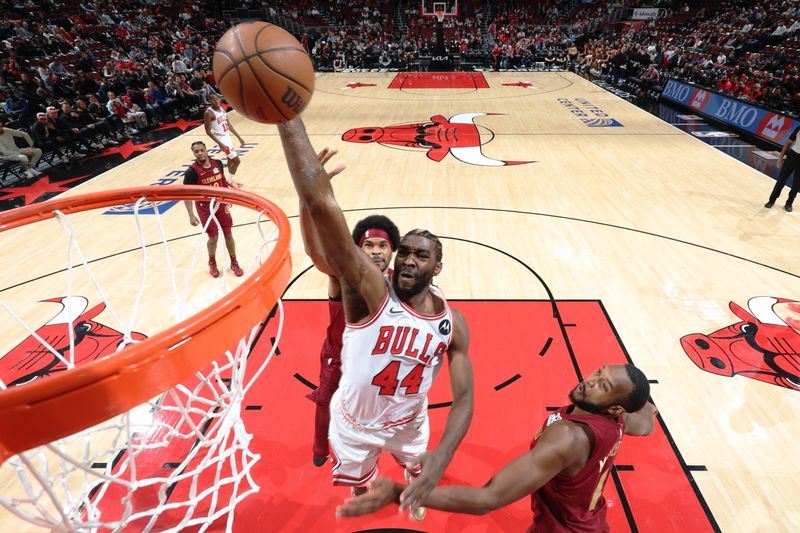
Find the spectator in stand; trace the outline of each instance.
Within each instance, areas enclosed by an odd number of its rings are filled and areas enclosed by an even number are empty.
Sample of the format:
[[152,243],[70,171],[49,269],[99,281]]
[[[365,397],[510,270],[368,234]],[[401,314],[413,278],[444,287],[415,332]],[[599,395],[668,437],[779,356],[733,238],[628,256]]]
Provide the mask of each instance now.
[[189,82],[189,86],[195,95],[197,95],[200,99],[201,105],[206,106],[209,104],[208,98],[210,94],[211,90],[203,77],[203,73],[201,71],[195,70]]
[[177,100],[170,98],[158,85],[155,81],[151,80],[148,83],[148,88],[147,95],[149,99],[161,109],[164,115],[169,115],[174,120],[178,120],[177,111]]
[[[120,117],[115,114],[110,112],[106,106],[100,103],[97,95],[89,95],[89,101],[86,107],[89,113],[94,116],[103,118],[110,128],[119,133],[124,137],[129,137],[140,132],[131,127],[127,127]],[[80,104],[76,104],[80,108]]]
[[182,92],[189,97],[193,97],[199,107],[201,107],[208,104],[208,102],[203,100],[200,94],[198,94],[195,92],[187,81],[186,76],[181,74],[182,75],[176,75],[176,80]]
[[72,127],[73,132],[77,127],[79,134],[92,140],[95,148],[101,149],[105,146],[116,146],[118,143],[110,137],[112,137],[108,127],[103,120],[97,121],[87,122],[85,116],[82,118],[80,113],[71,106],[69,102],[62,102],[61,107],[61,117]]
[[123,102],[135,111],[144,111],[150,124],[154,126],[160,125],[163,120],[163,115],[162,111],[157,103],[148,102],[144,92],[135,88],[129,88],[126,95],[122,97]]
[[76,108],[74,112],[76,115],[76,120],[83,126],[105,132],[109,136],[109,145],[114,145],[119,144],[113,140],[120,141],[125,139],[124,134],[124,124],[117,117],[117,122],[105,120],[102,115],[95,114],[90,111],[87,102],[81,98],[76,101]]
[[67,162],[71,159],[82,159],[86,154],[77,151],[71,152],[65,137],[59,133],[54,122],[49,119],[47,113],[39,112],[36,116],[36,121],[31,128],[31,134],[35,147],[40,148],[43,152],[52,151],[59,152],[62,148],[66,150],[64,158],[56,157],[53,161],[54,165],[60,162]]
[[48,64],[48,68],[53,75],[58,78],[66,78],[74,76],[69,72],[67,71],[60,59],[56,58],[52,62]]
[[147,127],[147,119],[145,113],[141,111],[136,111],[128,106],[112,92],[108,91],[108,101],[106,106],[110,114],[114,114],[124,123],[129,126],[133,124],[137,128],[132,131],[140,130]]
[[174,75],[169,75],[165,84],[164,89],[168,97],[177,101],[179,106],[183,109],[193,113],[199,109],[200,103],[200,99],[195,95],[187,95],[181,88],[180,84]]
[[[0,160],[12,161],[19,163],[24,174],[29,178],[34,178],[42,174],[35,169],[42,155],[42,150],[33,146],[33,142],[29,134],[21,131],[5,128],[3,123],[0,121]],[[28,144],[28,148],[19,148],[14,139],[21,138]]]
[[173,60],[171,66],[173,73],[177,75],[181,74],[184,75],[188,75],[192,71],[180,57],[181,56],[176,55]]
[[18,96],[12,93],[6,99],[3,103],[3,109],[10,119],[14,121],[26,121],[30,118],[30,107],[28,101],[22,96]]
[[74,150],[85,153],[89,153],[104,147],[93,140],[93,133],[85,128],[81,128],[80,125],[73,121],[72,117],[66,116],[56,107],[51,106],[46,109],[48,120],[55,124],[56,130],[60,136],[64,137],[69,146]]

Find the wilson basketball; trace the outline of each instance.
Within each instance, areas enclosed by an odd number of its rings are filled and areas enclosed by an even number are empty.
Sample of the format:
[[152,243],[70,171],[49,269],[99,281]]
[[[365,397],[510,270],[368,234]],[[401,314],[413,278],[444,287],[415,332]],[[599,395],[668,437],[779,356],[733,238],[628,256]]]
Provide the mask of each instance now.
[[290,33],[278,26],[265,22],[258,21],[242,23],[229,29],[218,42],[213,57],[213,73],[218,86],[226,101],[238,112],[257,122],[276,124],[290,120],[303,111],[310,101],[314,88],[314,74],[312,62],[303,47]]

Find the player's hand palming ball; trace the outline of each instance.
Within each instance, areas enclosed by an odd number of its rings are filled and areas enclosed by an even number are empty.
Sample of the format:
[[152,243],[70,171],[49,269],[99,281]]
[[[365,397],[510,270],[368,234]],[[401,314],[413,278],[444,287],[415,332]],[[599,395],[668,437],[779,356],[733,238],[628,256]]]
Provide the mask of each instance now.
[[278,26],[265,22],[258,21],[242,23],[229,29],[218,42],[213,57],[213,73],[217,84],[225,99],[236,111],[257,122],[275,124],[286,122],[302,112],[310,101],[314,88],[314,74],[312,62],[304,48],[289,32]]

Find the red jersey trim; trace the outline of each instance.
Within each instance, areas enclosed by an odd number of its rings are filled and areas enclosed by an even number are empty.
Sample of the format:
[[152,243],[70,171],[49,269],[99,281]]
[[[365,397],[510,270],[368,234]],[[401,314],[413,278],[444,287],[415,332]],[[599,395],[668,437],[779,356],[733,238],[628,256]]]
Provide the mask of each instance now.
[[376,321],[383,311],[387,305],[390,298],[388,288],[381,303],[379,307],[369,316],[363,321],[359,323],[352,324],[346,321],[345,322],[346,327],[352,329],[363,329],[369,326]]

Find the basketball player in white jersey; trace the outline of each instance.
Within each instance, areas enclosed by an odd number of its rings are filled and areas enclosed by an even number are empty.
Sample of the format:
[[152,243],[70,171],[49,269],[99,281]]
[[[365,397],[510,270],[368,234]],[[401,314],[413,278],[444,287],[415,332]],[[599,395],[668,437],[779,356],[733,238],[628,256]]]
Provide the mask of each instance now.
[[208,98],[210,105],[204,113],[204,124],[206,133],[218,146],[227,155],[228,165],[228,171],[231,182],[235,181],[235,175],[241,161],[237,153],[234,149],[230,133],[231,132],[236,136],[240,143],[240,146],[246,143],[238,133],[231,123],[228,122],[227,114],[221,106],[219,97],[215,94],[211,94]]
[[[291,175],[300,200],[301,229],[306,251],[320,270],[337,278],[341,287],[346,325],[343,337],[341,382],[331,401],[329,437],[334,463],[333,472],[334,484],[353,486],[355,494],[362,493],[377,473],[378,458],[382,450],[389,452],[413,474],[421,472],[402,493],[403,500],[414,513],[441,477],[471,423],[473,407],[472,367],[467,354],[469,339],[467,324],[460,312],[450,308],[440,290],[431,284],[432,278],[442,270],[442,246],[438,238],[426,230],[412,230],[403,237],[396,252],[393,277],[385,280],[380,270],[353,241],[342,212],[334,197],[329,176],[311,145],[300,117],[278,126]],[[427,393],[447,354],[453,403],[438,447],[426,453],[429,434],[427,410]]]

